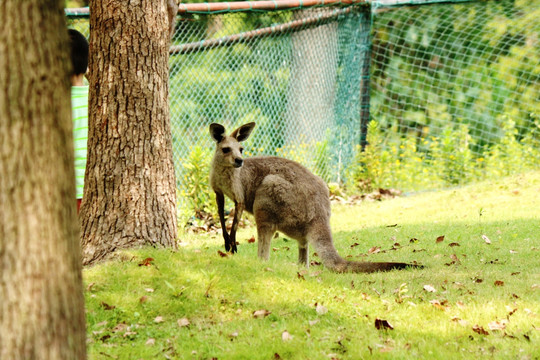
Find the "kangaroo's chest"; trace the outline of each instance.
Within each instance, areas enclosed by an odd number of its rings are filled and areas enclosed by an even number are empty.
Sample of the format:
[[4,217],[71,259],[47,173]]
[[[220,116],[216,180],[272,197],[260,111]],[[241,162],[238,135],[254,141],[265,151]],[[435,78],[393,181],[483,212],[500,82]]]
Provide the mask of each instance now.
[[228,174],[220,174],[212,173],[210,178],[212,187],[215,192],[218,192],[223,194],[230,199],[235,202],[244,202],[244,198],[242,186],[239,175],[237,172],[232,171]]

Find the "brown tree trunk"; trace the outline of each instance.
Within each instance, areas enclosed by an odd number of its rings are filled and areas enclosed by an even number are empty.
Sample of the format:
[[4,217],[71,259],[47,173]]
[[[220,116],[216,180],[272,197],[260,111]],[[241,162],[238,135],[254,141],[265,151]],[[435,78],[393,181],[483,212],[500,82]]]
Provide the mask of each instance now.
[[21,0],[2,0],[0,4],[0,359],[85,359],[85,328],[84,305],[78,225],[76,214],[73,147],[70,98],[68,38],[63,10],[64,1]]
[[170,43],[166,0],[143,0],[132,2],[117,0],[101,1],[90,1],[90,88],[88,157],[83,200],[81,209],[82,227],[83,263],[90,264],[105,258],[117,249],[131,248],[146,245],[176,247],[176,188],[173,164],[168,97],[168,51]]

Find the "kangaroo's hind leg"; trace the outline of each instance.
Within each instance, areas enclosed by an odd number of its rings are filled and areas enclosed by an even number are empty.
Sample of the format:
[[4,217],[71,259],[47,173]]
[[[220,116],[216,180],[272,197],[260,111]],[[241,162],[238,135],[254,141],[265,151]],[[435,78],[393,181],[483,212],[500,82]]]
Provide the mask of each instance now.
[[258,245],[258,257],[266,261],[269,260],[270,251],[271,243],[272,238],[275,232],[275,228],[271,225],[267,224],[261,224],[257,221]]
[[258,257],[264,260],[269,260],[270,250],[272,238],[275,233],[277,229],[271,220],[272,217],[265,210],[261,209],[257,209],[254,213],[257,228],[258,244]]
[[308,243],[306,239],[301,239],[303,240],[298,240],[298,251],[299,249],[298,260],[299,264],[304,266],[309,267],[309,266]]

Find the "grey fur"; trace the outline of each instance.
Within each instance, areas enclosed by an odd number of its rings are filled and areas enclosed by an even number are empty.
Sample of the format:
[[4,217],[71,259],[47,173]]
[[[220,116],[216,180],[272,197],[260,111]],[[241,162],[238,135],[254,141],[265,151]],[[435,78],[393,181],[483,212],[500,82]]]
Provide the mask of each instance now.
[[[262,156],[243,159],[241,141],[247,140],[256,123],[245,124],[226,136],[224,126],[214,123],[210,125],[210,134],[216,142],[216,148],[212,162],[210,174],[210,184],[215,193],[226,251],[236,252],[236,233],[239,221],[244,210],[254,215],[257,227],[258,239],[258,256],[265,261],[269,259],[271,243],[274,233],[278,231],[299,242],[299,263],[309,266],[308,244],[314,247],[325,266],[336,272],[367,272],[382,271],[418,266],[404,263],[380,263],[347,261],[338,254],[334,246],[329,222],[331,213],[328,187],[323,180],[298,163],[287,159],[270,156]],[[235,209],[232,228],[230,234],[226,231],[224,212],[224,195],[234,201]]]

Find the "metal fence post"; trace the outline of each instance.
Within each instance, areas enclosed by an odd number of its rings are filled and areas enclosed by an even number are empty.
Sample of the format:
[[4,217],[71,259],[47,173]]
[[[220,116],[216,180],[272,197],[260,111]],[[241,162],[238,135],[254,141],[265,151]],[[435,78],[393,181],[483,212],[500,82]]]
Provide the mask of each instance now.
[[370,4],[369,6],[361,7],[362,11],[360,18],[360,25],[361,29],[359,38],[361,53],[360,61],[362,62],[361,66],[360,87],[360,144],[362,152],[367,144],[367,130],[370,119],[370,73],[371,53],[372,13]]

